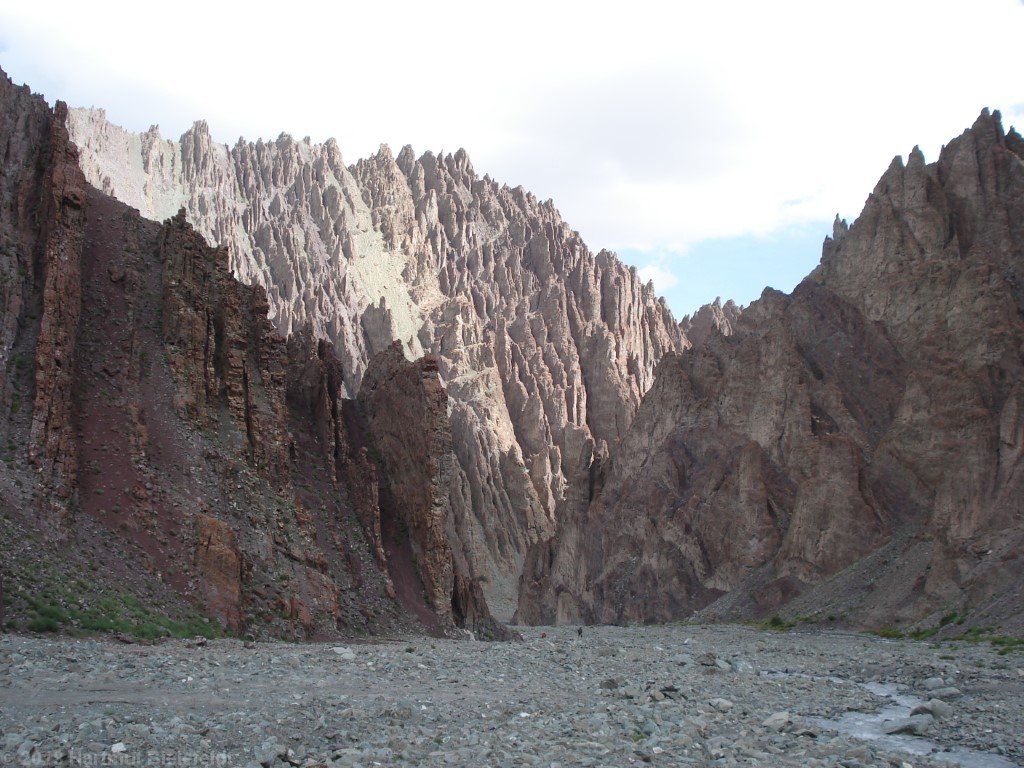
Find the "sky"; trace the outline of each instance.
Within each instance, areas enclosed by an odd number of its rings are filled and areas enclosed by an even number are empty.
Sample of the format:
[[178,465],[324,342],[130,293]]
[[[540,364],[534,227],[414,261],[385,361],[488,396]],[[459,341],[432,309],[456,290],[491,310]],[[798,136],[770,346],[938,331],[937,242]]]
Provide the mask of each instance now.
[[747,305],[768,285],[788,292],[816,263],[836,213],[852,222],[890,160],[919,144],[929,162],[986,107],[1002,110],[1005,126],[1024,126],[1024,81],[1018,56],[1024,32],[1023,0],[806,2],[576,2],[572,0],[365,2],[292,2],[270,5],[184,0],[173,3],[0,0],[0,65],[15,82],[75,106],[104,106],[111,121],[137,131],[158,123],[164,136],[176,138],[198,118],[206,119],[217,140],[274,138],[282,132],[319,141],[335,136],[348,163],[375,152],[381,143],[437,152],[466,148],[478,173],[551,199],[593,250],[607,247],[638,268],[680,317],[718,296]]

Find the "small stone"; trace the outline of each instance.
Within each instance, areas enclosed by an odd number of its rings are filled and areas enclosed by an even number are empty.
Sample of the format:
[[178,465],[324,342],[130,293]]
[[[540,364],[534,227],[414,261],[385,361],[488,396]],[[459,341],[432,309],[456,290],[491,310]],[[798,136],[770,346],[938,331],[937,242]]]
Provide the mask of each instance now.
[[793,719],[788,711],[781,711],[773,714],[763,721],[762,725],[767,728],[780,732],[787,730],[793,725]]
[[934,721],[933,716],[926,714],[920,714],[906,718],[889,722],[885,728],[885,732],[891,735],[900,734],[923,735],[930,728]]
[[117,742],[110,747],[110,751],[115,754],[119,754],[127,752],[127,746],[122,742]]
[[256,751],[256,758],[259,763],[266,768],[275,764],[282,758],[286,756],[288,750],[284,746],[273,740],[269,740],[259,747]]
[[922,714],[927,714],[931,715],[937,719],[943,719],[952,715],[953,709],[951,705],[937,698],[933,698],[917,706],[911,710],[911,716]]
[[925,679],[920,686],[926,690],[932,690],[944,687],[946,682],[940,677],[932,677]]
[[715,698],[710,700],[709,705],[721,712],[725,712],[731,710],[734,705],[732,701],[724,698]]

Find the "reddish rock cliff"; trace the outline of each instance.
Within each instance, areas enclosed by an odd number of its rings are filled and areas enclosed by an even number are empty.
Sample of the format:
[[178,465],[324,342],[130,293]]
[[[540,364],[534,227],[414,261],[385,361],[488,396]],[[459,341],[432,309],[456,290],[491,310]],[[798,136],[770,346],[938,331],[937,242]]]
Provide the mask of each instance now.
[[459,544],[499,615],[507,618],[514,608],[516,582],[528,544],[552,534],[555,510],[565,493],[580,445],[591,439],[613,442],[625,432],[663,354],[681,350],[687,343],[664,303],[610,252],[592,253],[550,203],[477,175],[466,153],[415,155],[407,146],[396,157],[387,149],[347,167],[334,140],[319,145],[282,135],[276,141],[219,145],[199,122],[177,142],[162,140],[154,129],[137,137],[107,122],[101,110],[78,110],[70,122],[89,182],[153,218],[162,220],[184,206],[189,220],[208,241],[227,247],[233,271],[243,282],[266,287],[271,319],[284,334],[308,325],[316,337],[331,341],[341,362],[345,394],[353,397],[372,356],[400,341],[408,358],[434,353],[449,399],[456,460]]
[[456,460],[448,411],[449,400],[438,373],[438,358],[429,356],[412,363],[406,360],[398,342],[372,358],[362,381],[358,401],[370,447],[380,466],[381,508],[396,581],[410,576],[402,573],[400,560],[410,558],[415,566],[416,592],[422,590],[427,605],[437,616],[442,626],[453,624],[481,632],[486,636],[506,636],[505,630],[491,616],[469,557],[459,549],[460,539],[456,532],[468,524],[456,517],[464,512],[451,500],[458,491],[455,472]]
[[[43,101],[3,79],[0,83],[0,137],[7,142],[11,161],[2,168],[0,271],[2,282],[5,472],[0,473],[0,562],[15,614],[35,615],[40,599],[57,600],[63,620],[111,628],[159,614],[186,616],[196,608],[231,632],[305,637],[482,626],[492,635],[501,635],[468,571],[457,574],[446,529],[453,454],[446,396],[433,362],[403,364],[430,374],[381,385],[369,429],[355,402],[344,400],[344,370],[331,345],[302,330],[283,340],[268,318],[270,307],[263,287],[242,285],[230,275],[227,250],[210,248],[180,214],[159,226],[84,182],[61,106],[52,114]],[[405,502],[419,572],[406,586],[430,597],[426,614],[414,615],[398,600],[383,526],[380,501],[390,494]],[[425,429],[425,442],[396,446],[388,442],[387,413],[403,409],[409,422]],[[427,462],[411,473],[394,451],[412,448]],[[384,448],[369,456],[376,441]]]

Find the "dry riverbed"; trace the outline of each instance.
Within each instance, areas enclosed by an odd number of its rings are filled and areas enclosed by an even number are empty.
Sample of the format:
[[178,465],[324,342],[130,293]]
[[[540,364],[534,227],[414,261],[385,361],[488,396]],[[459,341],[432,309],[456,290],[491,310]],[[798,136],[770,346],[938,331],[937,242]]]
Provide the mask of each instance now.
[[1001,655],[987,644],[915,642],[841,633],[771,632],[735,626],[666,626],[641,628],[586,628],[581,639],[574,628],[527,628],[522,643],[476,643],[417,638],[368,644],[309,644],[170,641],[157,646],[123,645],[111,640],[0,636],[0,765],[347,766],[363,765],[557,766],[678,765],[857,766],[1014,766],[1024,762],[1024,652]]

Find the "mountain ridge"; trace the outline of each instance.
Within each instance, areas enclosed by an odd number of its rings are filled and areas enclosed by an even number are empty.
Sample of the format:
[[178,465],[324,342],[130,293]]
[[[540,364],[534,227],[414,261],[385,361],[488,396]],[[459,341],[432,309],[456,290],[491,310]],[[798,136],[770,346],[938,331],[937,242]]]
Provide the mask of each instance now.
[[730,335],[716,334],[680,356],[667,356],[626,437],[607,463],[594,464],[601,481],[562,517],[556,539],[533,548],[524,571],[518,617],[523,621],[668,621],[701,611],[701,615],[731,618],[812,615],[860,628],[934,622],[951,610],[1021,632],[1022,452],[1024,429],[1020,419],[1024,314],[1020,275],[1024,263],[1024,143],[1013,129],[1003,132],[999,114],[984,110],[973,126],[946,146],[935,163],[926,165],[919,148],[889,164],[853,226],[837,220],[818,267],[789,296],[769,289],[741,314]]
[[313,144],[283,136],[272,142],[217,144],[201,122],[175,142],[160,139],[153,130],[138,136],[111,125],[96,110],[71,111],[69,125],[89,181],[156,219],[183,204],[190,222],[212,243],[224,244],[239,279],[266,287],[271,316],[282,334],[305,324],[333,343],[342,362],[346,394],[355,393],[369,358],[401,339],[407,357],[438,354],[441,376],[450,394],[458,465],[453,480],[467,526],[459,536],[474,574],[485,581],[488,600],[508,619],[516,601],[516,584],[527,545],[552,535],[556,508],[586,443],[616,441],[627,426],[662,354],[682,349],[687,343],[666,305],[635,274],[605,250],[593,254],[550,204],[537,201],[530,193],[477,176],[464,150],[442,157],[405,148],[394,157],[388,149],[346,167],[335,141]]

